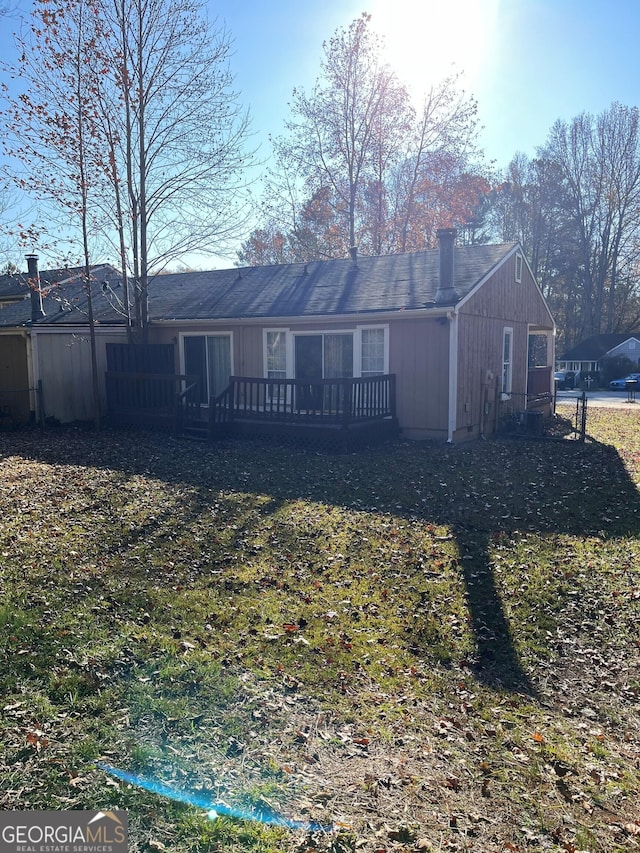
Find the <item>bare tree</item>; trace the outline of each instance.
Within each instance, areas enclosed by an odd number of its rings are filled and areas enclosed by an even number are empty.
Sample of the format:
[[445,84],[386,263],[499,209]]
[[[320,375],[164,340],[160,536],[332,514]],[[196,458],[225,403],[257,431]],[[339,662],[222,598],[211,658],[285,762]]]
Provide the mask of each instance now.
[[460,76],[452,76],[431,87],[425,96],[420,113],[414,117],[403,153],[396,170],[395,193],[394,242],[395,250],[402,252],[434,243],[437,227],[466,223],[478,201],[478,194],[489,190],[485,182],[477,183],[480,176],[471,174],[470,161],[479,154],[477,147],[477,104],[459,89]]
[[[431,88],[417,114],[407,90],[383,60],[383,41],[371,30],[371,16],[364,14],[325,43],[320,75],[311,94],[294,89],[290,120],[286,124],[286,133],[274,140],[276,168],[267,177],[263,221],[284,236],[301,259],[342,256],[355,244],[362,252],[376,255],[421,248],[433,242],[438,225],[465,222],[488,186],[475,175],[470,163],[477,153],[476,103],[460,90],[458,77],[449,78]],[[243,246],[242,258],[259,259],[250,249],[261,247],[267,225],[260,228]]]
[[367,180],[376,180],[374,162],[377,156],[379,167],[385,158],[384,135],[390,125],[402,126],[407,120],[408,95],[396,76],[381,60],[380,40],[370,30],[370,15],[364,14],[345,29],[340,29],[324,46],[325,57],[321,69],[321,76],[310,96],[302,90],[294,90],[291,119],[287,124],[288,135],[275,141],[277,156],[281,160],[295,163],[299,174],[304,177],[307,197],[311,198],[323,187],[330,187],[335,212],[344,222],[344,234],[349,246],[356,245],[359,237],[358,206]]
[[37,3],[30,32],[18,44],[23,48],[20,69],[29,86],[17,99],[9,100],[5,117],[9,123],[5,146],[12,163],[20,164],[17,168],[7,167],[17,185],[37,198],[52,204],[58,213],[58,222],[80,232],[90,340],[94,425],[99,426],[100,414],[96,347],[91,274],[91,233],[98,223],[92,213],[92,196],[106,189],[99,152],[100,133],[90,80],[85,73],[86,65],[93,60],[96,48],[95,8],[83,1],[68,0],[63,7],[48,3]]
[[[19,74],[27,86],[38,77],[37,63],[47,42],[81,6],[92,10],[87,37],[92,52],[85,65],[85,114],[91,118],[90,145],[92,165],[98,177],[98,192],[91,183],[88,213],[96,240],[118,256],[136,295],[135,322],[146,331],[149,277],[190,252],[229,253],[232,242],[239,236],[245,215],[244,171],[252,156],[246,150],[249,130],[248,115],[239,108],[230,70],[231,43],[227,31],[207,23],[200,0],[58,0],[55,4],[36,0],[36,22],[29,38],[22,39]],[[42,92],[39,106],[34,93],[28,92],[33,107],[45,109],[64,87],[51,70],[49,92]],[[18,130],[20,99],[13,101],[13,119]],[[29,159],[22,157],[23,173],[30,172]],[[22,177],[24,189],[32,189],[27,173]],[[14,152],[19,156],[24,147],[18,140]],[[52,163],[49,176],[55,181],[55,168]],[[129,313],[129,300],[125,298],[124,311]]]
[[580,267],[580,281],[581,337],[613,330],[617,324],[616,309],[618,288],[629,269],[637,264],[638,229],[640,225],[640,129],[638,109],[615,104],[596,118],[586,113],[569,122],[557,121],[542,154],[556,165],[564,187],[567,213],[571,219]]
[[600,115],[581,114],[570,121],[557,121],[533,161],[519,154],[513,159],[498,185],[487,198],[488,218],[496,238],[521,241],[558,324],[559,340],[566,348],[594,334],[631,330],[637,326],[640,309],[640,117],[639,110],[614,103]]

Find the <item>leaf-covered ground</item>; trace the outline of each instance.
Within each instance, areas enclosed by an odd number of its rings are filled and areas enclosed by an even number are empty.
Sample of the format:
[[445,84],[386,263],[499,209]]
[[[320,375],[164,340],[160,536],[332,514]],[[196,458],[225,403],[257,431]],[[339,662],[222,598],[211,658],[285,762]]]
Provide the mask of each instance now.
[[[503,439],[455,447],[401,443],[340,457],[249,443],[229,443],[210,448],[143,433],[58,431],[0,434],[0,809],[123,808],[130,814],[130,850],[381,851],[628,851],[640,848],[640,417],[634,411],[591,409],[587,441]],[[283,814],[295,826],[272,826],[249,818],[258,814]],[[246,817],[208,816],[206,805],[215,801]],[[105,766],[136,775],[136,785],[105,770]],[[166,797],[168,789],[197,806]]]

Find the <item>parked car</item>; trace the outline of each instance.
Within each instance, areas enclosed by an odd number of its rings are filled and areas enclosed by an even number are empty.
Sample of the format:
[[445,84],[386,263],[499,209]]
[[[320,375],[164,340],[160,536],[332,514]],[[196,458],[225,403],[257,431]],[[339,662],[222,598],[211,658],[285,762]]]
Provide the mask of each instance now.
[[627,382],[640,382],[640,373],[632,373],[627,376],[610,381],[609,385],[610,389],[615,390],[625,390]]
[[575,386],[576,373],[572,371],[563,371],[555,371],[554,378],[557,390],[572,390]]

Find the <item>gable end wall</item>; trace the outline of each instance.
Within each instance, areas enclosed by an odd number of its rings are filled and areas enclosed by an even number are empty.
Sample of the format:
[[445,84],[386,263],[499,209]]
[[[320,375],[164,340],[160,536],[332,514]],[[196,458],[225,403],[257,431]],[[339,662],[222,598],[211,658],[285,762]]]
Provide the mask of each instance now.
[[[493,274],[461,308],[459,314],[458,361],[458,395],[454,441],[492,432],[495,424],[498,383],[502,373],[502,361],[503,333],[506,326],[513,329],[512,397],[517,408],[523,408],[527,386],[528,358],[528,340],[530,327],[537,327],[551,331],[553,327],[542,295],[525,263],[523,267],[521,283],[515,281],[515,254]],[[553,353],[547,352],[547,363],[552,365]]]

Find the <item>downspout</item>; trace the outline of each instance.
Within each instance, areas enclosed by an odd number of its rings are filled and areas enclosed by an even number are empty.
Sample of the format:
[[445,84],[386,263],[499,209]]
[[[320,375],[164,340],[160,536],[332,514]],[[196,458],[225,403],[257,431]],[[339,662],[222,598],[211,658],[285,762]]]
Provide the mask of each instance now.
[[458,322],[457,303],[459,299],[455,286],[455,252],[456,228],[440,228],[437,232],[439,255],[439,270],[437,290],[435,300],[436,306],[454,306],[446,314],[449,330],[449,355],[447,439],[447,443],[452,443],[456,428],[457,414],[458,354]]
[[448,432],[447,443],[453,443],[453,437],[455,433],[457,425],[457,403],[458,357],[458,340],[459,318],[456,307],[452,312],[447,312],[447,318],[449,322],[449,387],[448,410]]
[[[41,286],[38,263],[38,255],[30,254],[26,256],[28,271],[30,294],[31,320],[31,331],[24,334],[27,341],[27,376],[29,387],[30,409],[34,412],[36,421],[43,421],[44,413],[41,409],[41,398],[37,390],[39,386],[39,362],[37,348],[37,335],[35,331],[38,320],[44,317]],[[29,347],[29,337],[31,343]]]
[[30,330],[30,337],[31,345],[27,348],[28,356],[28,373],[31,377],[30,386],[33,390],[31,392],[35,397],[35,401],[34,408],[36,421],[42,423],[45,418],[45,414],[42,397],[37,390],[40,386],[41,379],[40,372],[40,366],[38,348],[38,335],[35,329]]

